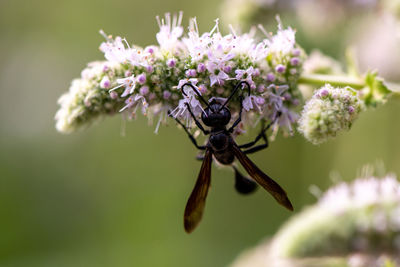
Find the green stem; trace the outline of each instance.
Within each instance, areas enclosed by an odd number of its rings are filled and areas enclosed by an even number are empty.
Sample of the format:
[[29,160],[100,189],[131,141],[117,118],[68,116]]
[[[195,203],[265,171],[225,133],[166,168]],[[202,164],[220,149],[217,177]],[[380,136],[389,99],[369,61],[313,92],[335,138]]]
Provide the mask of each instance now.
[[366,85],[364,81],[356,78],[345,76],[332,75],[312,74],[304,74],[302,75],[301,75],[298,81],[299,84],[314,85],[319,86],[323,86],[328,83],[335,87],[342,87],[349,86],[353,88],[354,89],[361,89],[365,87]]
[[[335,75],[315,74],[302,74],[298,81],[299,84],[312,85],[319,86],[319,87],[323,86],[328,83],[335,87],[344,87],[348,86],[354,89],[359,90],[367,86],[364,80],[358,79],[354,77],[346,76]],[[396,83],[388,82],[385,81],[384,83],[394,96],[400,97],[400,84]]]

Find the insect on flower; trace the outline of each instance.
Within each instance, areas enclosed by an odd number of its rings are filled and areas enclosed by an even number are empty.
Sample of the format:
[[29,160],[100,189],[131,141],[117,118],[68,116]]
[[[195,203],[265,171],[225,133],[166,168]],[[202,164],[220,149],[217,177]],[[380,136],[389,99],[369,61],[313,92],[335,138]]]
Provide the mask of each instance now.
[[[190,105],[186,101],[186,106],[197,127],[206,135],[210,136],[205,146],[198,145],[197,141],[187,128],[178,118],[174,117],[178,124],[180,124],[188,135],[193,144],[199,149],[205,151],[204,156],[200,157],[203,161],[196,183],[187,203],[184,214],[184,227],[186,232],[190,233],[196,228],[202,217],[205,206],[206,199],[211,180],[211,171],[212,155],[220,163],[224,165],[229,165],[233,167],[235,174],[235,188],[239,193],[246,194],[253,192],[257,188],[257,183],[265,189],[276,199],[279,204],[292,211],[293,207],[285,192],[280,185],[259,169],[246,155],[252,153],[259,151],[268,147],[268,140],[265,133],[275,121],[266,126],[262,125],[261,131],[254,141],[240,145],[236,144],[232,136],[235,128],[241,121],[243,105],[243,96],[239,96],[241,105],[238,117],[231,127],[227,128],[227,124],[231,121],[231,114],[227,106],[228,103],[237,92],[240,87],[248,86],[250,97],[250,84],[246,81],[240,81],[223,104],[219,103],[214,99],[209,103],[205,100],[195,86],[190,83],[183,84],[180,88],[184,96],[188,96],[184,89],[187,86],[191,87],[193,91],[206,106],[205,110],[201,114],[201,121],[211,129],[207,131],[198,120],[191,109]],[[251,179],[244,176],[232,165],[236,158],[252,178]],[[260,145],[255,146],[260,139],[264,139],[265,143]],[[170,117],[173,114],[169,112]]]

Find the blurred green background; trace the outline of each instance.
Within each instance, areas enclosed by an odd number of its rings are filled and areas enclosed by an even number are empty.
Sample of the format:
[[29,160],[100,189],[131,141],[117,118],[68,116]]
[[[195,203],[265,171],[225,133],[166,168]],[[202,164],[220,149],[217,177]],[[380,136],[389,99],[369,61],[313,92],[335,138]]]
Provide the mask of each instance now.
[[[220,13],[218,1],[207,0],[190,2],[174,0],[162,1],[100,1],[0,0],[0,237],[0,266],[226,266],[242,251],[274,233],[291,214],[281,208],[263,189],[248,197],[239,196],[233,189],[233,172],[213,167],[213,185],[208,198],[206,212],[201,225],[193,234],[187,235],[183,229],[183,212],[186,201],[194,185],[201,164],[193,159],[197,153],[183,131],[178,130],[173,123],[168,127],[162,127],[158,135],[153,134],[154,126],[148,126],[145,118],[126,123],[126,136],[121,136],[122,119],[117,115],[76,134],[62,135],[56,132],[53,118],[57,108],[57,98],[68,89],[71,80],[79,75],[87,62],[104,58],[97,48],[104,39],[97,33],[100,28],[115,35],[126,36],[128,40],[142,46],[156,42],[155,33],[159,30],[154,16],[184,10],[186,26],[189,17],[197,16],[201,31],[209,30]],[[329,173],[336,169],[347,181],[355,177],[358,167],[382,158],[388,170],[400,173],[399,102],[391,101],[387,105],[363,113],[350,132],[321,146],[313,146],[299,136],[288,138],[279,137],[266,150],[251,157],[255,162],[286,189],[297,211],[314,200],[308,189],[312,183],[324,189],[330,185]],[[330,54],[341,54],[339,39],[330,46]],[[300,28],[298,34],[300,45],[304,38]],[[253,138],[255,131],[240,140]],[[306,49],[310,50],[312,43],[308,42]]]

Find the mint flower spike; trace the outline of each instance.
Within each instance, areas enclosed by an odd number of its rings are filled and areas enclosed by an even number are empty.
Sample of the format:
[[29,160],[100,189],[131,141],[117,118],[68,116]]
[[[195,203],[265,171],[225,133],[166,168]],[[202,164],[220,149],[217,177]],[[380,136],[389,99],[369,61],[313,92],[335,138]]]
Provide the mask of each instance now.
[[[382,255],[386,255],[400,263],[400,184],[395,175],[389,174],[382,178],[373,177],[359,178],[351,183],[343,182],[329,189],[319,200],[317,204],[303,211],[291,219],[279,232],[272,241],[271,248],[271,255],[282,258],[345,256],[350,259],[356,255],[374,255],[375,260]],[[372,263],[368,265],[360,266],[378,266]]]
[[376,267],[399,266],[400,262],[400,183],[394,174],[387,174],[381,177],[370,176],[357,178],[352,182],[341,182],[333,186],[320,196],[318,202],[301,211],[284,224],[275,236],[240,257],[231,267],[239,267],[255,266],[262,267],[329,267],[333,266],[364,267]]
[[[281,114],[275,125],[290,133],[298,117],[295,107],[299,104],[301,95],[296,84],[302,71],[305,54],[295,41],[295,31],[289,27],[285,28],[279,23],[276,35],[266,35],[264,39],[256,40],[254,30],[240,35],[231,27],[229,35],[222,35],[219,31],[219,20],[209,32],[199,33],[196,19],[192,19],[186,35],[181,24],[183,14],[173,15],[167,13],[164,18],[157,18],[160,29],[156,36],[158,43],[144,48],[130,44],[125,39],[118,36],[114,38],[100,31],[105,40],[100,46],[106,61],[89,65],[84,71],[81,78],[74,82],[69,91],[59,99],[60,109],[56,115],[56,129],[67,134],[88,125],[97,118],[124,112],[127,118],[134,117],[137,111],[149,117],[150,121],[157,120],[156,132],[162,123],[166,122],[168,111],[175,117],[185,120],[189,126],[194,123],[187,109],[187,103],[196,116],[200,116],[204,107],[199,101],[199,96],[185,88],[187,95],[182,94],[181,87],[190,82],[205,100],[228,97],[239,82],[244,81],[250,85],[250,95],[243,89],[243,126],[253,126],[259,119],[274,120],[277,114]],[[234,116],[238,113],[241,104],[236,96],[229,104],[229,108]]]
[[359,113],[363,110],[364,105],[358,96],[358,92],[349,87],[343,88],[335,88],[328,84],[327,84],[315,92],[313,96],[305,105],[299,120],[299,130],[307,140],[314,144],[320,144],[336,136],[339,132],[349,130],[354,122],[357,118]]

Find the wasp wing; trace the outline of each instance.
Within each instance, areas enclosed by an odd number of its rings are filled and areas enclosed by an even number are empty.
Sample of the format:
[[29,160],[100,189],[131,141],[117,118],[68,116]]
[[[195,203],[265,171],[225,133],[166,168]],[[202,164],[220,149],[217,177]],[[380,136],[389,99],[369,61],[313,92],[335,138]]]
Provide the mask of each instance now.
[[211,181],[211,173],[212,153],[210,149],[207,149],[205,153],[202,165],[194,188],[190,196],[185,209],[184,216],[184,228],[187,233],[191,233],[196,227],[200,221],[202,217],[205,205],[206,198]]
[[252,178],[272,195],[276,199],[278,203],[290,210],[293,211],[293,207],[290,201],[287,196],[286,192],[281,188],[281,186],[272,179],[258,168],[240,149],[236,144],[233,144],[233,151],[235,156],[239,161],[244,168]]

